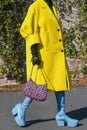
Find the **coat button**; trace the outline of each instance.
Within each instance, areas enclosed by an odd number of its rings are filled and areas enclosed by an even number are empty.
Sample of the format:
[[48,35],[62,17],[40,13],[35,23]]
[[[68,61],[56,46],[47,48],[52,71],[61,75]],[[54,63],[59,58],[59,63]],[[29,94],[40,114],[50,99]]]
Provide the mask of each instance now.
[[61,50],[61,52],[64,52],[64,50]]
[[60,31],[58,28],[57,31]]
[[59,39],[60,42],[63,40]]

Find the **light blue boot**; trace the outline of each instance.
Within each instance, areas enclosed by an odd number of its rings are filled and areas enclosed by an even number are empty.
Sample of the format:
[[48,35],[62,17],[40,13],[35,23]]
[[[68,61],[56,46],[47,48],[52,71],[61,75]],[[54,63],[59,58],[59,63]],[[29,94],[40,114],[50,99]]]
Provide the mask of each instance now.
[[59,91],[61,92],[55,92],[57,103],[58,108],[58,112],[56,116],[56,121],[58,126],[65,126],[65,122],[66,123],[68,127],[76,127],[78,124],[78,120],[70,118],[70,117],[65,114],[65,92],[63,91]]
[[12,113],[15,117],[15,120],[17,124],[18,125],[22,127],[26,126],[25,118],[26,110],[32,101],[32,99],[28,97],[26,97],[21,105],[21,103],[16,104],[14,108],[12,109]]

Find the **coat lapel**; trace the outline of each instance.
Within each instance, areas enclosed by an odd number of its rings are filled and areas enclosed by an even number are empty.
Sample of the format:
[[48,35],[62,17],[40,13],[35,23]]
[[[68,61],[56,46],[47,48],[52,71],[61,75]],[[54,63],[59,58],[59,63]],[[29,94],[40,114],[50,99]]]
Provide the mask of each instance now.
[[54,20],[56,23],[57,25],[59,22],[59,21],[56,10],[54,4],[53,5],[52,9],[53,7],[53,13],[52,11],[45,1],[43,0],[38,0],[38,1],[40,5],[44,10],[45,8],[47,13],[48,11],[48,15],[53,19],[54,19]]

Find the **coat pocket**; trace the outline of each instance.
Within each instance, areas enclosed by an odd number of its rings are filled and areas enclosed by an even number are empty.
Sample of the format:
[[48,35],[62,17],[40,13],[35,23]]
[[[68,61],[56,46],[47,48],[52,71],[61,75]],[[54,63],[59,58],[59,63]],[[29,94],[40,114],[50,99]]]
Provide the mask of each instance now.
[[51,50],[50,49],[50,45],[49,40],[50,42],[49,37],[49,32],[46,30],[42,29],[40,35],[41,41],[43,46],[46,50],[47,51]]

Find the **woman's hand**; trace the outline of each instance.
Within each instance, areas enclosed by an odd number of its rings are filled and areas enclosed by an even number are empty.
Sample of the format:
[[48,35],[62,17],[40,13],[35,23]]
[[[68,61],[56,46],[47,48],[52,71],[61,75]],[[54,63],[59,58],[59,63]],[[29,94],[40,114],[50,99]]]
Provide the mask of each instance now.
[[31,46],[32,59],[32,64],[35,65],[40,65],[40,60],[38,50],[38,43],[35,44]]

